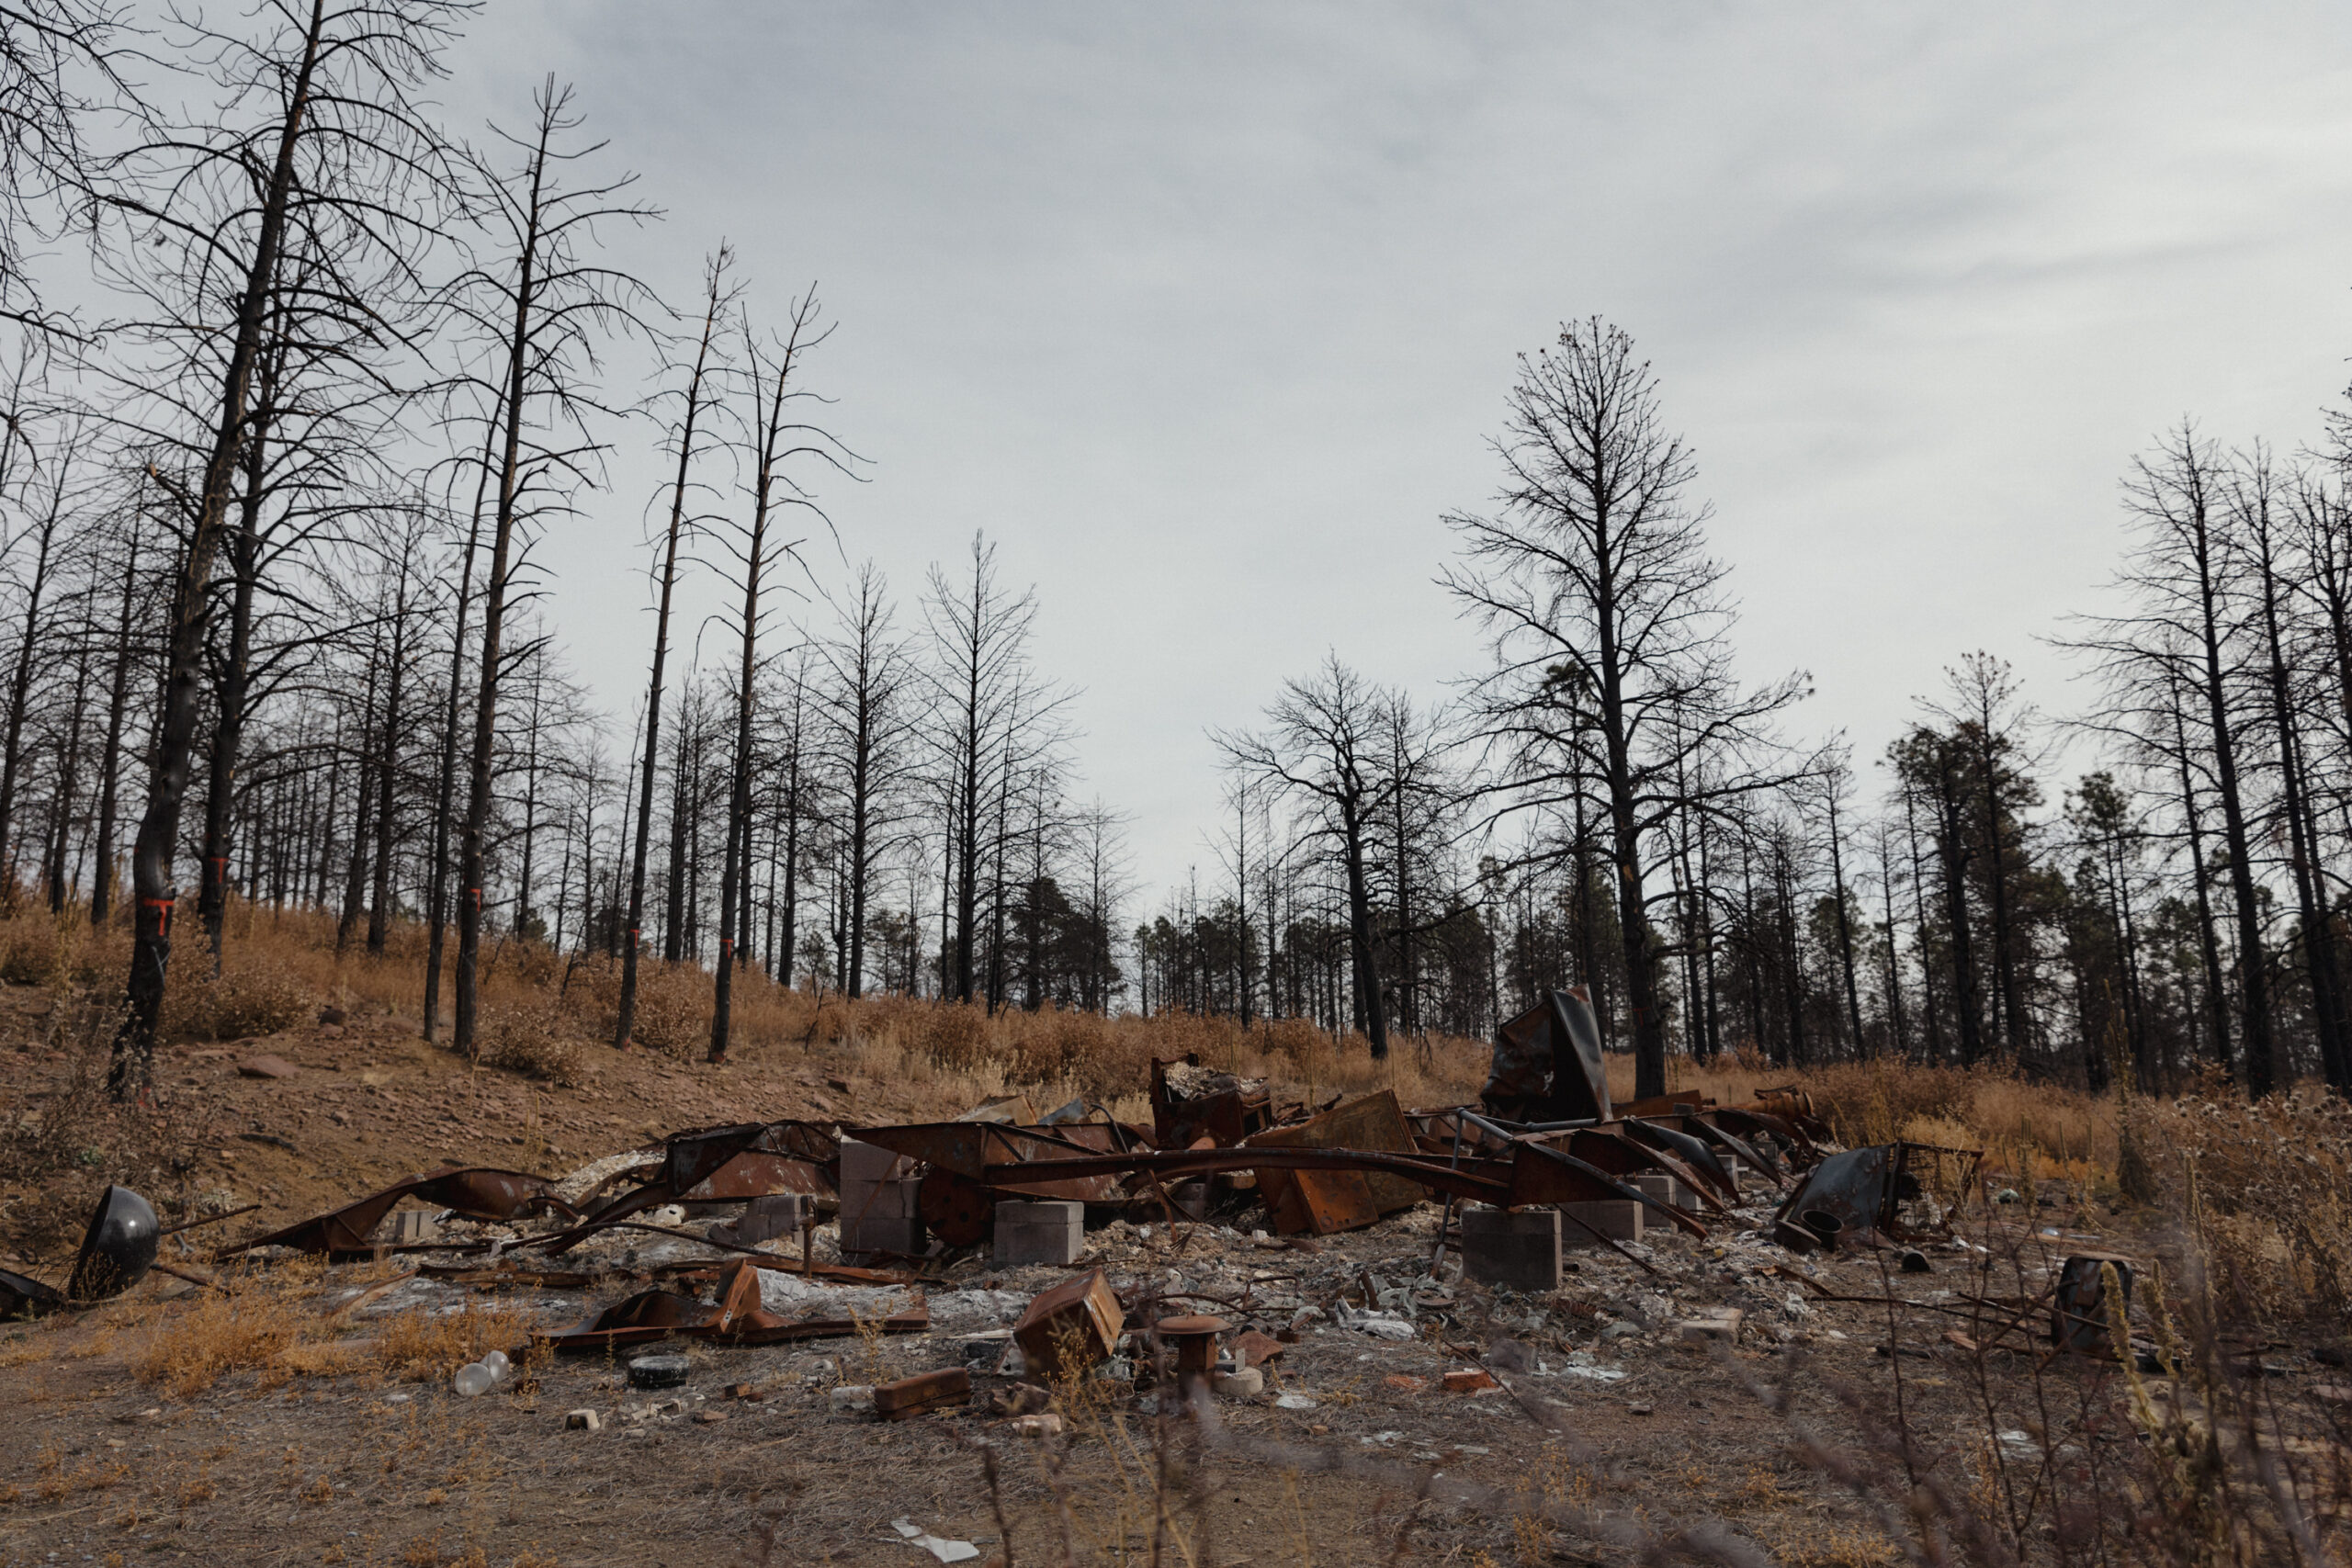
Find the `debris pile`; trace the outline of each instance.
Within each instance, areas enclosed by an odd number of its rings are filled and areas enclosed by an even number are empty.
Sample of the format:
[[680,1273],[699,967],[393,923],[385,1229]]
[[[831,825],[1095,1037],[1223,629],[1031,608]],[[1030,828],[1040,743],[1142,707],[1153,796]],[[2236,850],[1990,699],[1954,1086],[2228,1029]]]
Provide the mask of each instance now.
[[[855,1338],[867,1346],[868,1382],[846,1382],[830,1359],[804,1387],[822,1409],[894,1422],[961,1408],[1045,1433],[1053,1387],[1104,1379],[1143,1410],[1219,1398],[1311,1413],[1329,1397],[1298,1346],[1347,1342],[1396,1384],[1476,1400],[1542,1382],[1613,1384],[1651,1351],[1782,1343],[1804,1334],[1817,1302],[1838,1301],[1837,1255],[1863,1251],[1909,1272],[1933,1272],[1930,1251],[1954,1247],[1953,1204],[1980,1187],[1977,1152],[1905,1143],[1838,1150],[1805,1093],[1783,1089],[1730,1106],[1686,1093],[1613,1104],[1587,999],[1563,990],[1499,1030],[1492,1075],[1477,1103],[1409,1111],[1388,1090],[1317,1104],[1276,1104],[1266,1085],[1185,1060],[1151,1062],[1149,1129],[1079,1101],[1040,1116],[1024,1096],[1001,1096],[952,1121],[887,1125],[797,1119],[689,1129],[551,1177],[481,1167],[424,1171],[328,1212],[218,1248],[218,1258],[275,1253],[413,1261],[403,1276],[351,1292],[344,1306],[373,1317],[494,1290],[532,1292],[550,1323],[531,1337],[544,1351],[628,1359],[631,1387],[668,1386],[670,1341],[726,1348]],[[1995,1340],[2047,1319],[2060,1346],[2096,1356],[2108,1340],[2107,1292],[2132,1288],[2125,1260],[2085,1252],[2038,1297],[1996,1303],[1933,1291]],[[66,1290],[0,1273],[0,1310],[38,1312],[124,1290],[155,1262],[156,1217],[134,1193],[109,1188]],[[897,1336],[938,1365],[888,1382],[872,1348]],[[507,1374],[486,1357],[460,1375],[487,1389]],[[598,1430],[594,1411],[571,1411],[572,1428]]]

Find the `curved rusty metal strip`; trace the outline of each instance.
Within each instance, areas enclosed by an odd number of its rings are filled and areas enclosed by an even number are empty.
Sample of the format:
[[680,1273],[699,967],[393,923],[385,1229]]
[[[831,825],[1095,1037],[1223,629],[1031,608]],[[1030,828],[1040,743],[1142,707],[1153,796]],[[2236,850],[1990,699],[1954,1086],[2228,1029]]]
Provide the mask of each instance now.
[[1560,1134],[1557,1141],[1540,1139],[1549,1146],[1566,1145],[1564,1152],[1586,1159],[1608,1174],[1623,1179],[1626,1173],[1611,1170],[1600,1151],[1630,1154],[1646,1170],[1673,1177],[1716,1214],[1728,1213],[1729,1207],[1707,1181],[1676,1154],[1628,1137],[1621,1124],[1611,1124]]
[[1706,1184],[1734,1205],[1739,1198],[1736,1186],[1708,1143],[1687,1132],[1638,1118],[1628,1118],[1623,1124],[1629,1136],[1675,1155],[1694,1170]]
[[433,1172],[414,1175],[351,1203],[253,1239],[223,1247],[212,1256],[222,1258],[264,1247],[279,1246],[308,1253],[337,1254],[370,1250],[368,1237],[401,1198],[413,1195],[468,1218],[496,1223],[510,1220],[537,1205],[576,1216],[576,1211],[555,1195],[548,1179],[493,1168],[445,1168]]

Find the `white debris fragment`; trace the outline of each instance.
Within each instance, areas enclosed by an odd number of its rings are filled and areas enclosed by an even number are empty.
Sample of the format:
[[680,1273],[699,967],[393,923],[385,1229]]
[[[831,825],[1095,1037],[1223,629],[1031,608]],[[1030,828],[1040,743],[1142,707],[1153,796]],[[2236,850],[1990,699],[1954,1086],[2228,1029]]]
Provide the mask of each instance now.
[[978,1548],[970,1542],[936,1537],[921,1529],[904,1517],[892,1521],[893,1527],[907,1543],[930,1552],[938,1562],[950,1563],[965,1561],[980,1556]]
[[763,1269],[758,1272],[762,1309],[794,1319],[813,1317],[843,1318],[854,1316],[879,1319],[908,1310],[912,1298],[902,1288],[828,1284],[782,1270]]
[[1337,1306],[1340,1325],[1385,1340],[1407,1341],[1417,1337],[1414,1325],[1409,1320],[1387,1311],[1370,1312],[1354,1310],[1342,1303]]
[[930,1296],[928,1303],[935,1330],[961,1330],[982,1325],[993,1325],[1016,1322],[1033,1297],[1030,1293],[999,1290],[973,1289]]

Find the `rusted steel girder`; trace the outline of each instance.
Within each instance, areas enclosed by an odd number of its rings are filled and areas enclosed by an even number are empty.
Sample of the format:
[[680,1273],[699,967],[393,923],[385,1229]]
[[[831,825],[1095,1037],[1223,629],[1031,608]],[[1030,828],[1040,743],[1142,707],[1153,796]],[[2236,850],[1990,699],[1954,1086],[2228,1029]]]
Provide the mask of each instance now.
[[[1491,1202],[1508,1202],[1508,1187],[1503,1182],[1454,1169],[1424,1156],[1351,1150],[1248,1146],[1164,1151],[1136,1151],[1056,1160],[1053,1165],[1069,1177],[1134,1175],[1158,1176],[1204,1174],[1237,1169],[1272,1168],[1288,1170],[1381,1172],[1402,1177],[1436,1190]],[[985,1165],[977,1178],[980,1184],[997,1190],[1020,1190],[1035,1180],[1034,1167],[1019,1162]]]
[[978,1183],[988,1171],[1023,1167],[1029,1174],[983,1182],[995,1190],[1036,1198],[1106,1201],[1113,1198],[1116,1177],[1129,1167],[1074,1168],[1104,1156],[1121,1156],[1149,1145],[1139,1131],[1114,1122],[1080,1122],[1051,1126],[1017,1126],[994,1122],[950,1122],[844,1129],[844,1134]]

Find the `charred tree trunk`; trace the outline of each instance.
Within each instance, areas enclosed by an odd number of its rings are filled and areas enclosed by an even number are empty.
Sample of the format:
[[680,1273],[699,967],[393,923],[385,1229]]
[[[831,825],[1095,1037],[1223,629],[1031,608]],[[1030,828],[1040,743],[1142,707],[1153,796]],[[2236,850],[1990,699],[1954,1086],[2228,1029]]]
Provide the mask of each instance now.
[[372,870],[367,950],[372,957],[381,958],[385,953],[391,916],[391,868],[395,832],[400,741],[405,716],[403,703],[410,612],[411,556],[403,550],[398,570],[386,700],[378,751],[378,787],[376,850]]
[[101,754],[101,790],[96,840],[91,915],[93,926],[103,926],[111,913],[115,871],[119,777],[121,766],[123,728],[128,713],[132,651],[132,626],[141,533],[134,518],[128,543],[109,692],[106,734]]
[[294,177],[297,147],[308,117],[324,28],[323,0],[313,0],[300,53],[288,75],[286,105],[262,204],[256,242],[246,269],[222,381],[220,407],[183,559],[167,657],[166,696],[156,739],[154,770],[134,849],[134,885],[138,904],[125,1018],[114,1043],[107,1087],[119,1100],[138,1095],[151,1079],[155,1030],[168,974],[170,915],[176,897],[172,869],[200,707],[203,653],[209,624],[210,576],[230,508],[232,479],[249,421],[249,386],[261,348],[270,281],[274,277]]
[[[670,513],[665,536],[655,638],[645,718],[640,784],[630,866],[630,884],[621,983],[614,1045],[625,1049],[633,1031],[645,886],[671,614],[695,430],[704,398],[702,388],[715,332],[723,311],[726,254],[722,249],[707,269],[706,316],[686,390]],[[677,928],[676,856],[673,850],[669,927],[664,955],[674,963]]]

